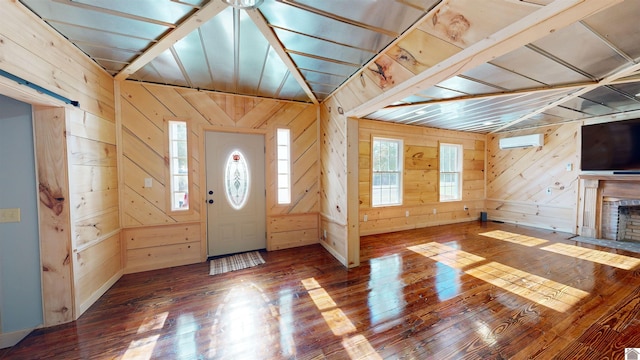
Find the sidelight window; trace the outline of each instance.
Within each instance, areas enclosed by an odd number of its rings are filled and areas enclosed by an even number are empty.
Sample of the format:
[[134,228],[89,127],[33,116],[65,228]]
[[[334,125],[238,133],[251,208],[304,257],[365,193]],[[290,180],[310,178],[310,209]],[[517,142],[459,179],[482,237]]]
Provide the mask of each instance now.
[[180,211],[189,210],[189,169],[188,146],[188,130],[186,121],[168,121],[169,159],[169,170],[170,194],[171,211]]

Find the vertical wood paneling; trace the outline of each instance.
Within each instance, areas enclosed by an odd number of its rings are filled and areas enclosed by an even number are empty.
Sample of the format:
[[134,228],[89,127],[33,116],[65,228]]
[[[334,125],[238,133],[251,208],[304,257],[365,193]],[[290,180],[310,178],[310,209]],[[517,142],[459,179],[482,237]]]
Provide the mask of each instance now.
[[[484,210],[484,159],[485,139],[484,135],[385,123],[376,121],[359,120],[359,187],[359,226],[361,235],[368,235],[478,219],[480,211]],[[403,202],[401,206],[371,207],[371,139],[377,136],[403,140],[404,150],[403,193]],[[440,203],[438,190],[439,172],[438,150],[440,142],[459,144],[463,145],[463,185],[461,201]],[[363,221],[366,214],[368,221]],[[468,211],[463,210],[466,204]]]
[[[506,133],[488,135],[487,206],[489,217],[493,219],[574,233],[576,229],[576,219],[579,158],[577,152],[577,140],[580,123],[568,123],[566,124]],[[500,150],[498,144],[500,138],[530,134],[544,133],[544,146],[535,148],[513,149]],[[571,164],[571,170],[567,172],[567,164]]]
[[[188,223],[206,218],[206,214],[201,213],[203,197],[200,181],[205,159],[204,154],[199,154],[204,137],[202,131],[215,131],[218,127],[222,131],[265,131],[267,175],[267,224],[275,223],[272,217],[293,216],[309,213],[317,214],[319,210],[319,182],[318,177],[319,155],[316,150],[318,142],[316,106],[305,104],[198,91],[165,86],[147,85],[126,81],[121,84],[123,155],[124,203],[123,212],[124,226],[134,229],[140,226]],[[167,212],[167,203],[163,198],[168,187],[165,171],[167,164],[164,158],[164,121],[171,118],[188,120],[195,143],[190,144],[193,167],[190,180],[193,184],[190,200],[191,212],[183,215]],[[275,176],[275,132],[277,127],[291,128],[293,157],[292,170],[292,204],[285,206],[277,204]],[[272,237],[272,230],[267,226],[267,249],[282,248],[285,243],[290,245],[317,242],[318,226],[309,230],[301,243],[295,230],[288,233],[280,231]],[[136,263],[144,260],[144,256],[127,256],[127,271],[139,271],[150,266]],[[154,266],[164,266],[172,262],[161,258],[172,254],[165,251],[154,251]],[[143,188],[144,177],[151,177],[155,183],[152,188]],[[193,259],[193,249],[188,249],[184,259]],[[206,253],[198,253],[198,262],[206,257]],[[277,245],[269,239],[277,239]]]
[[321,191],[320,210],[321,244],[337,258],[343,265],[348,266],[348,226],[347,209],[348,205],[347,186],[347,118],[339,112],[343,109],[333,96],[320,106],[320,160],[320,187]]
[[71,218],[69,202],[69,192],[67,174],[67,162],[65,128],[65,108],[50,108],[34,107],[33,119],[36,142],[36,158],[39,190],[40,246],[42,269],[43,313],[45,326],[51,326],[68,322],[74,320],[73,266],[72,262],[71,233]]

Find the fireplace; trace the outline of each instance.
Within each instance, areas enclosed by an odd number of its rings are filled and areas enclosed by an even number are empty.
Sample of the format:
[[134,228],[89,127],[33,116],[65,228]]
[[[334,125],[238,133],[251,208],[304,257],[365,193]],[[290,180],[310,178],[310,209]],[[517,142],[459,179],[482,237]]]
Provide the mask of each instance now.
[[620,241],[636,241],[640,242],[640,199],[626,199],[604,198],[603,201],[601,223],[601,236],[603,239]]
[[578,235],[602,239],[640,242],[640,175],[580,175],[577,231]]

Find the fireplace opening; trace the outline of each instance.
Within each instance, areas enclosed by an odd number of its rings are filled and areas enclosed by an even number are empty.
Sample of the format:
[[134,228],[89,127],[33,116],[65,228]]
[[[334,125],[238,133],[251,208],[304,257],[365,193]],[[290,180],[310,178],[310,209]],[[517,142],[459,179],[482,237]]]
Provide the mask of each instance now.
[[620,241],[631,241],[640,242],[640,200],[618,199],[610,198],[604,200],[602,210],[601,237],[604,239]]
[[618,221],[618,230],[616,240],[621,241],[633,241],[640,242],[640,206],[620,206],[618,209],[619,214]]

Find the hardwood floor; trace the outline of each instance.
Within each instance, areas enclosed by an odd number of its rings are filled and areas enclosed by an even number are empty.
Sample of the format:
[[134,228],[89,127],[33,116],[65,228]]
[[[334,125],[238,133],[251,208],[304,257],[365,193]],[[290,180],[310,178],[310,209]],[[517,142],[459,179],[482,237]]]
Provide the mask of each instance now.
[[475,222],[363,237],[361,243],[362,266],[347,271],[319,245],[265,253],[266,265],[216,276],[208,276],[208,264],[199,264],[124,276],[75,323],[35,331],[15,347],[0,352],[0,359],[195,359],[210,358],[233,359],[452,359],[559,358],[624,359],[624,347],[640,347],[640,254],[569,241],[567,234],[503,224]]

